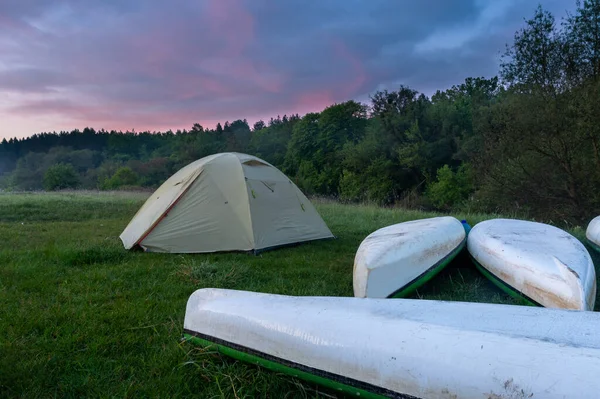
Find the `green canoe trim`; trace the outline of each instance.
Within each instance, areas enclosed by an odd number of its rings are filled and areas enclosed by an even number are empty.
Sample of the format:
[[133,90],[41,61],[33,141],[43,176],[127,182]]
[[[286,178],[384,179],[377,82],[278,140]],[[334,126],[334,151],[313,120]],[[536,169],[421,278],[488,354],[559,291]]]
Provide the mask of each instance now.
[[490,281],[504,292],[510,296],[516,299],[524,300],[527,305],[543,307],[544,306],[530,298],[524,294],[508,284],[488,270],[484,267],[471,255],[470,256],[477,269]]
[[262,366],[272,371],[279,372],[333,389],[355,397],[371,399],[385,399],[389,398],[402,399],[419,399],[413,396],[399,393],[390,390],[357,380],[332,373],[296,363],[217,338],[193,331],[184,328],[184,339],[203,347],[216,347],[218,352],[241,361]]
[[429,281],[441,271],[463,250],[466,245],[467,239],[465,238],[455,249],[443,258],[422,274],[418,276],[406,285],[388,296],[388,298],[403,298],[409,295]]
[[596,251],[600,253],[600,246],[599,246],[590,240],[586,237],[586,242]]

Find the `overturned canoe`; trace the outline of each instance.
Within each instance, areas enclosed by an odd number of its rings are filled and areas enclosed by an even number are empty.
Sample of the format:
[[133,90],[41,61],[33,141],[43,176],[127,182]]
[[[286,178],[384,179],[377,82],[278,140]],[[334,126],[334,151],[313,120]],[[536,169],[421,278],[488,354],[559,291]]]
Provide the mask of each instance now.
[[469,233],[467,244],[468,251],[483,274],[508,293],[517,297],[522,297],[532,304],[546,307],[582,310],[593,310],[596,296],[596,275],[593,262],[584,245],[572,235],[561,229],[547,224],[513,219],[493,219],[476,224]]
[[354,297],[371,297],[376,298],[403,297],[409,294],[429,280],[443,269],[464,247],[466,243],[466,227],[456,218],[449,216],[410,221],[391,225],[377,230],[367,236],[360,245],[355,256],[353,274]]
[[600,215],[590,221],[586,230],[586,238],[588,242],[596,251],[600,252]]
[[297,297],[220,289],[199,289],[188,298],[184,322],[184,334],[187,339],[203,346],[210,346],[231,357],[320,384],[356,397],[379,398],[478,399],[485,398],[596,398],[600,389],[600,340],[596,337],[600,327],[600,313],[524,306],[407,299],[386,299],[343,297]]

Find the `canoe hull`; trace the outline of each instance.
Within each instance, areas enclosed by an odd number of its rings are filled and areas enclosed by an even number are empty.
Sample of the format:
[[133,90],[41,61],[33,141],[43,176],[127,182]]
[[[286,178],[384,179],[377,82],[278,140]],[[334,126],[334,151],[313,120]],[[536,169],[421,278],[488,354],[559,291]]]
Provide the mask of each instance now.
[[203,345],[215,345],[227,355],[308,380],[354,395],[360,393],[362,397],[431,398],[510,398],[517,397],[572,398],[593,398],[600,389],[600,343],[595,337],[600,327],[600,313],[508,305],[401,299],[397,300],[325,297],[297,297],[218,289],[201,289],[191,295],[187,304],[184,325],[186,336]]
[[523,297],[530,303],[546,307],[579,310],[593,310],[596,296],[596,274],[593,262],[584,245],[572,235],[553,226],[541,223],[510,219],[492,219],[475,225],[468,236],[467,243],[468,252],[478,266],[490,280],[502,288],[503,283],[507,292],[516,297]]
[[586,230],[586,239],[595,251],[600,252],[600,215],[590,221]]
[[360,245],[355,256],[353,272],[354,296],[362,298],[397,298],[409,295],[440,272],[466,245],[466,235],[465,228],[461,222],[450,216],[416,220],[396,224],[379,229],[367,236]]
[[523,301],[523,305],[536,306],[544,306],[528,297],[523,293],[519,291],[512,287],[489,271],[483,266],[474,258],[471,255],[471,258],[477,269],[489,280],[497,287],[504,292],[513,298]]

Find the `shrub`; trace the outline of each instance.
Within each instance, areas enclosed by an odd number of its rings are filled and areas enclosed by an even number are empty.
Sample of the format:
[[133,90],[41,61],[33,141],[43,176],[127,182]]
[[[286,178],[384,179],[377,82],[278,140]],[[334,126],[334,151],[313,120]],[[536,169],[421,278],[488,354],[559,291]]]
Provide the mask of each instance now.
[[51,191],[69,188],[77,188],[80,184],[80,180],[79,176],[71,164],[58,163],[49,167],[46,171],[43,178],[43,184],[46,191]]
[[107,190],[117,189],[126,186],[134,186],[138,185],[139,176],[129,167],[121,167],[115,172],[113,176],[107,179],[102,183],[101,188]]
[[437,180],[429,184],[426,191],[426,195],[433,205],[438,208],[447,210],[465,201],[474,190],[471,169],[469,163],[463,163],[455,173],[447,164],[437,170]]
[[382,205],[390,204],[394,201],[396,194],[395,180],[391,172],[394,167],[393,163],[383,157],[372,160],[369,166],[357,173],[346,169],[343,170],[339,185],[340,199],[347,201],[367,201]]

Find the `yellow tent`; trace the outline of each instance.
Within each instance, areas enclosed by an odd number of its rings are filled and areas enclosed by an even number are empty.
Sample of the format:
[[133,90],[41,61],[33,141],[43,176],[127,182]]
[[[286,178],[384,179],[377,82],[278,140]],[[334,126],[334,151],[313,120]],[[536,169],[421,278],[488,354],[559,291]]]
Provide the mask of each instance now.
[[312,204],[290,179],[268,162],[250,155],[238,153],[219,153],[198,160],[182,168],[167,180],[147,199],[119,237],[127,250],[138,246],[149,252],[194,253],[226,251],[257,251],[289,244],[334,237]]

